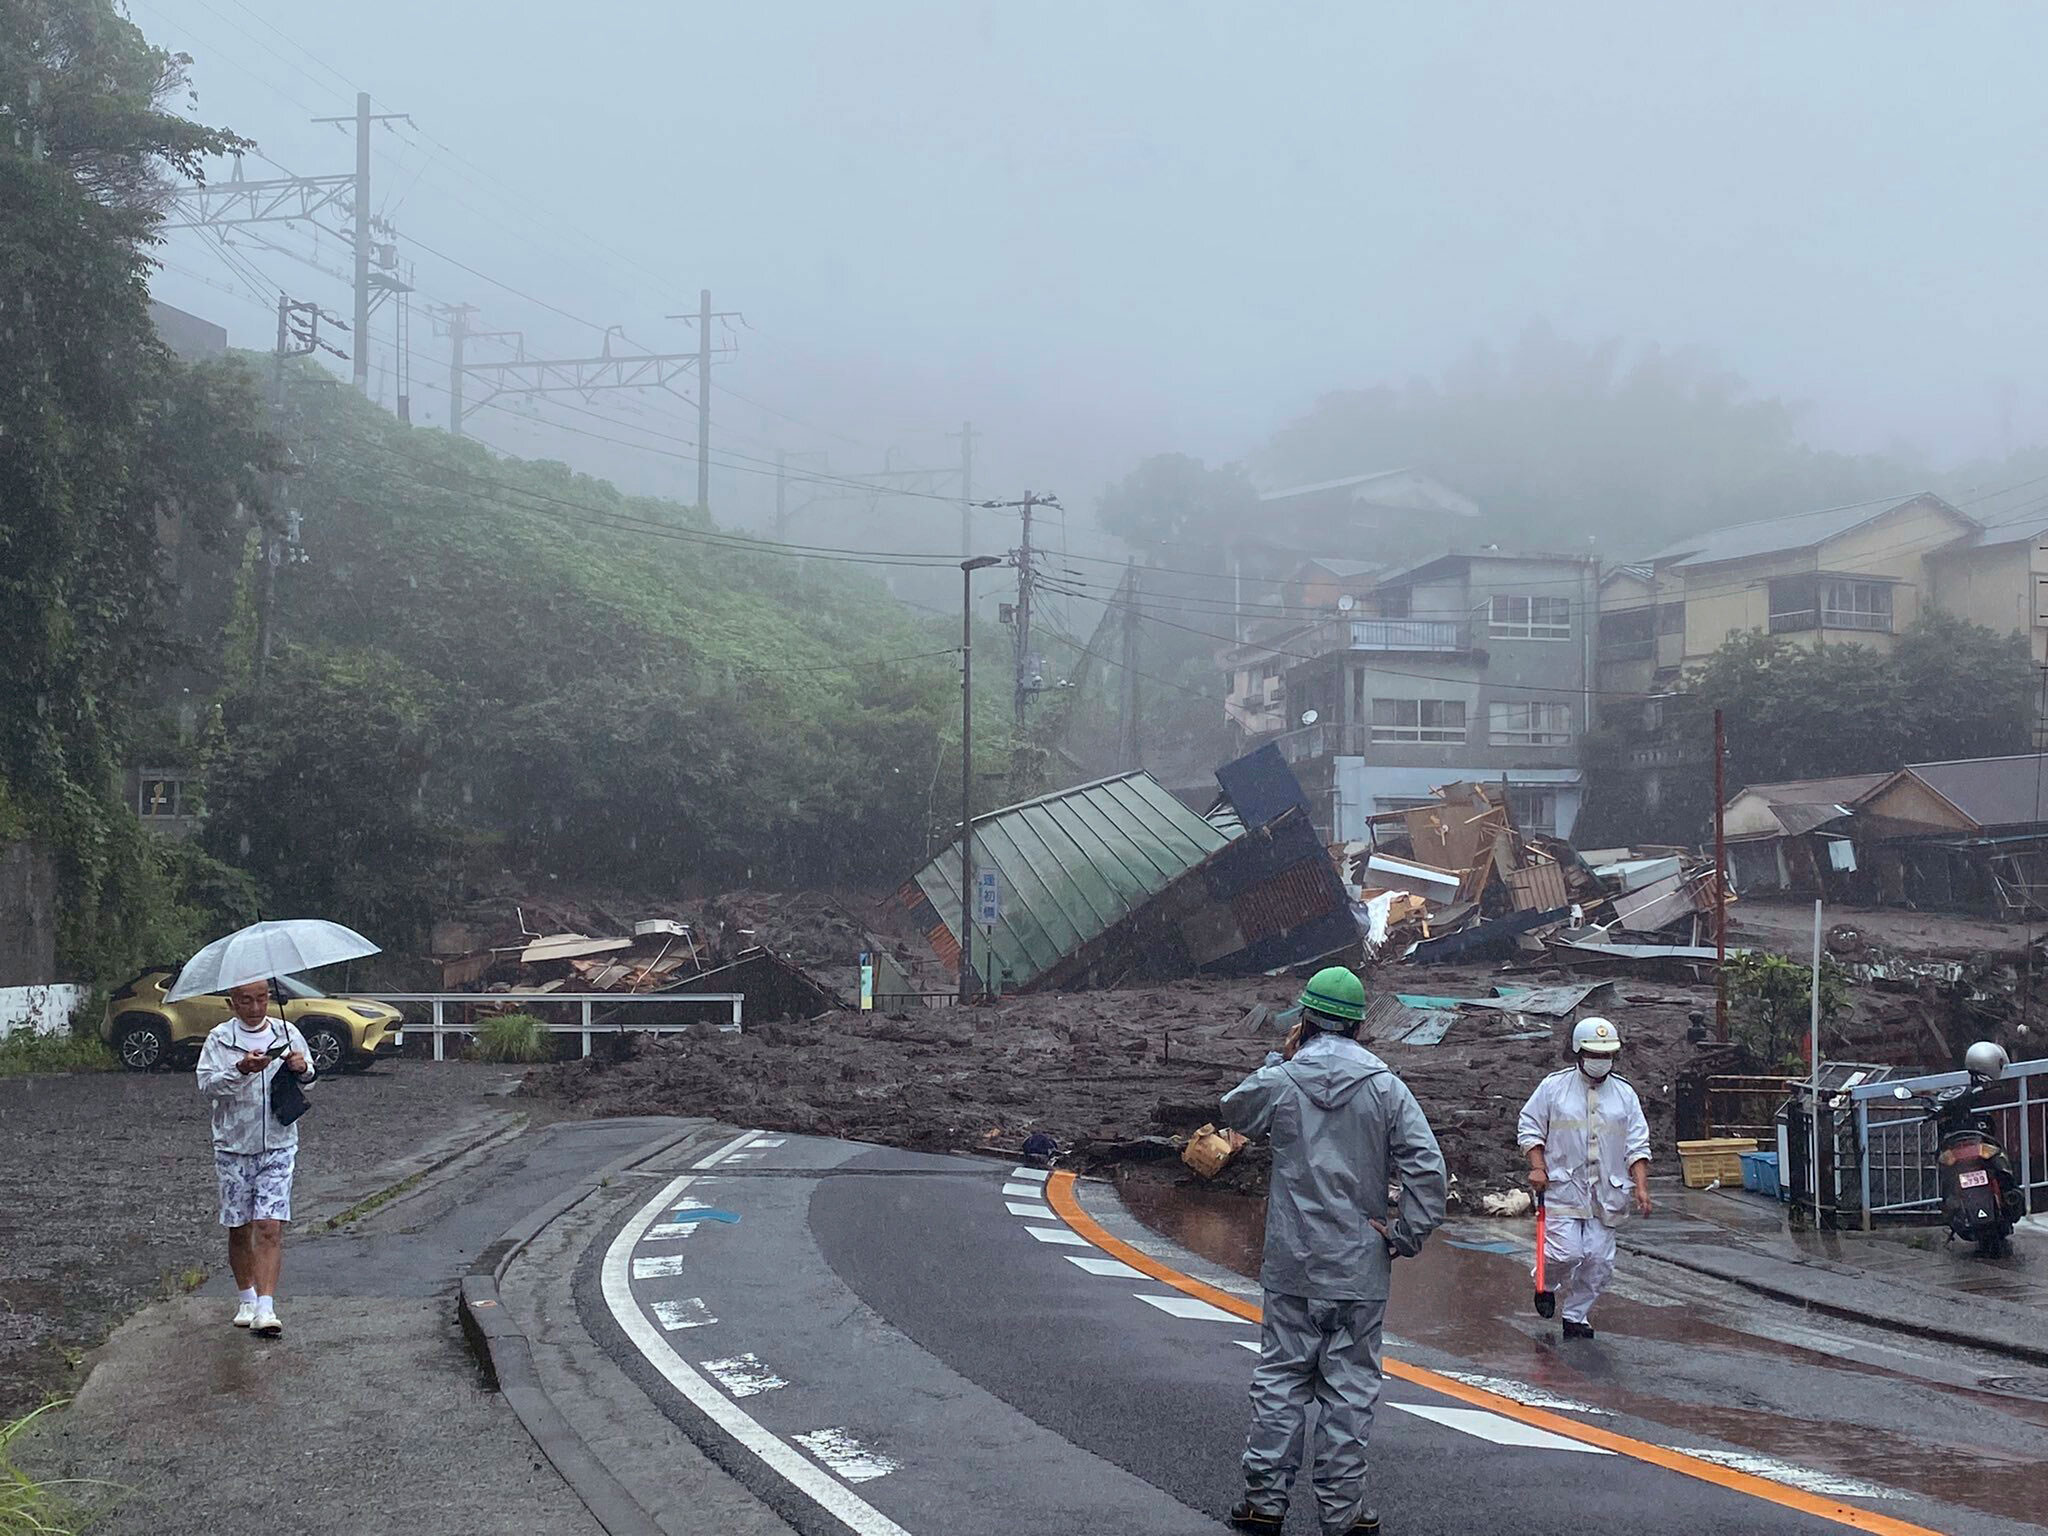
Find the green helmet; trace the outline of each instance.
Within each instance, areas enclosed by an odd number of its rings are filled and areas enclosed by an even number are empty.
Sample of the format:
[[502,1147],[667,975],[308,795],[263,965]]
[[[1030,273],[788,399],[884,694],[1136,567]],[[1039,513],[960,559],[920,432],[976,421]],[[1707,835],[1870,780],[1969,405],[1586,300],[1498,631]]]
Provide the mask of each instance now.
[[1299,1000],[1299,1006],[1307,1010],[1350,1023],[1362,1021],[1365,1015],[1365,989],[1359,978],[1349,968],[1334,966],[1322,969],[1309,979]]

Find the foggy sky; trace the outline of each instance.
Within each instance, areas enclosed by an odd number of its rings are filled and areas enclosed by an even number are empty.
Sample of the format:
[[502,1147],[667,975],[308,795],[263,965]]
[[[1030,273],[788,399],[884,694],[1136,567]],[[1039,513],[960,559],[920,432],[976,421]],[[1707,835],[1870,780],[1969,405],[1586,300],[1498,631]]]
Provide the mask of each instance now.
[[[1999,450],[2001,380],[2021,444],[2048,428],[2039,268],[2047,230],[2038,175],[2048,9],[2029,5],[1217,4],[1146,0],[1081,3],[592,3],[574,7],[295,0],[134,0],[132,17],[155,41],[194,53],[199,116],[247,134],[297,172],[348,170],[349,142],[306,116],[351,111],[356,84],[486,173],[411,135],[380,134],[376,177],[402,231],[511,286],[648,343],[693,344],[664,314],[694,308],[700,286],[752,324],[718,381],[805,423],[715,394],[719,442],[742,454],[827,448],[838,470],[956,459],[943,433],[971,416],[985,436],[976,488],[989,495],[1052,486],[1078,508],[1147,453],[1237,458],[1326,389],[1436,373],[1468,346],[1544,319],[1570,336],[1706,345],[1762,392],[1804,400],[1813,441],[1858,450],[1900,439],[1943,461]],[[597,334],[413,248],[424,298],[478,303],[480,325],[523,329],[535,351],[585,352]],[[228,323],[239,345],[266,346],[270,323],[196,236],[176,235],[160,282],[159,296]],[[494,414],[476,432],[503,447],[552,452],[646,489],[688,493],[688,465],[543,435]],[[258,250],[256,266],[346,313],[343,286]],[[714,508],[759,516],[766,476],[720,469]],[[603,408],[688,437],[695,421],[680,403],[611,399]],[[419,379],[442,383],[444,346],[416,316]],[[443,398],[415,383],[416,415],[444,421]]]

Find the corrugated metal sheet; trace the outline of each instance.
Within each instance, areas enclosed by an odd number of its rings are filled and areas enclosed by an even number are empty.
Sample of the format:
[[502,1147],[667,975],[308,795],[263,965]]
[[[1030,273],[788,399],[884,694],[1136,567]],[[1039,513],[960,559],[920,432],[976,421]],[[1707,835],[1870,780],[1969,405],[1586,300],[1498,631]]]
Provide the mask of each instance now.
[[[1008,986],[1025,986],[1077,949],[1105,933],[1232,839],[1226,832],[1184,806],[1143,771],[1110,778],[992,812],[975,820],[975,868],[1000,873],[1005,913],[989,940]],[[939,952],[956,956],[962,850],[956,842],[911,879],[929,914],[934,940],[942,930],[948,939]]]

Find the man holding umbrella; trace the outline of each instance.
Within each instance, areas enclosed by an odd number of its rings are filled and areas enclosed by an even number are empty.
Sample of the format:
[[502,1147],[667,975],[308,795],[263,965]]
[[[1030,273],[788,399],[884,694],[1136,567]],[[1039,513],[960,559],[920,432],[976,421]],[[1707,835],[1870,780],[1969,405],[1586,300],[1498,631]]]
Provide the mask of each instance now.
[[274,1298],[281,1267],[283,1224],[288,1222],[299,1132],[296,1123],[282,1123],[272,1103],[273,1078],[281,1072],[293,1074],[303,1090],[315,1077],[306,1043],[296,1026],[269,1014],[269,984],[257,981],[232,987],[226,995],[235,1017],[214,1028],[203,1046],[196,1073],[201,1092],[211,1100],[213,1146],[220,1193],[220,1224],[228,1228],[229,1259],[240,1296],[233,1323],[270,1338],[282,1333]]
[[169,1000],[224,993],[234,1016],[209,1032],[196,1067],[199,1091],[209,1100],[222,1225],[228,1229],[229,1261],[239,1292],[233,1324],[269,1338],[282,1334],[275,1303],[299,1137],[296,1120],[304,1108],[303,1089],[316,1077],[306,1041],[297,1028],[270,1010],[270,979],[377,953],[377,946],[345,927],[316,919],[262,922],[208,944],[185,965],[166,995]]

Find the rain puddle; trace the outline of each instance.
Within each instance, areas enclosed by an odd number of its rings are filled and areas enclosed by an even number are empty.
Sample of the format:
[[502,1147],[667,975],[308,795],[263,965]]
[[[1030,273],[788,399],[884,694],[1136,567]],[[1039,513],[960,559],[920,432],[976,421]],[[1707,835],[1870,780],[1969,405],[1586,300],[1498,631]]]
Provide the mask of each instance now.
[[[1832,1353],[1825,1319],[1779,1329],[1801,1343],[1722,1325],[1693,1303],[1653,1305],[1610,1290],[1594,1315],[1603,1337],[1565,1350],[1533,1312],[1527,1260],[1499,1250],[1505,1238],[1527,1239],[1524,1228],[1461,1220],[1431,1241],[1420,1259],[1402,1268],[1388,1318],[1389,1332],[1468,1362],[1476,1371],[1597,1412],[1633,1417],[1683,1430],[1665,1440],[1683,1448],[1688,1436],[1745,1448],[1772,1463],[1790,1462],[2031,1524],[2048,1505],[2048,1405],[2030,1390],[2033,1372],[1983,1379],[1974,1390]],[[1209,1261],[1255,1277],[1264,1236],[1264,1199],[1127,1169],[1117,1184],[1128,1210],[1144,1224]],[[1894,1354],[1929,1358],[1928,1370],[1944,1368],[1940,1344],[1904,1339]],[[1629,1258],[1623,1254],[1616,1287],[1627,1290]]]

